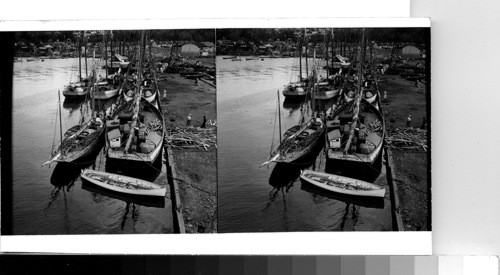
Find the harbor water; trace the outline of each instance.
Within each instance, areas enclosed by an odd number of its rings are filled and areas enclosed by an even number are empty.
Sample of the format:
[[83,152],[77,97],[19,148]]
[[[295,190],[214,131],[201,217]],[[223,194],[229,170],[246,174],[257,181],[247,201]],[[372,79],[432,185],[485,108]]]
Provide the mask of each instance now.
[[[259,167],[269,156],[271,145],[277,146],[279,134],[276,121],[277,101],[277,90],[281,92],[285,84],[298,79],[299,62],[297,58],[267,58],[263,60],[233,61],[218,55],[217,62],[218,159],[218,232],[271,232],[296,231],[392,231],[391,206],[388,187],[385,175],[385,168],[379,159],[379,171],[371,181],[386,188],[386,197],[378,200],[345,196],[321,190],[301,181],[299,177],[301,169],[312,169],[324,172],[327,166],[324,150],[319,148],[317,154],[309,160],[293,165],[275,165]],[[283,131],[298,124],[301,115],[301,103],[285,102],[281,95],[280,105]],[[365,166],[350,171],[361,178],[374,171],[366,171]],[[319,75],[326,75],[320,70]]]
[[[13,195],[12,232],[17,235],[46,234],[101,234],[110,233],[114,234],[131,233],[173,233],[171,201],[168,192],[166,198],[155,199],[124,195],[100,188],[80,178],[80,169],[89,168],[116,172],[141,178],[165,185],[166,181],[164,160],[160,158],[155,164],[127,168],[106,163],[104,149],[76,164],[53,164],[41,168],[41,164],[49,159],[53,144],[57,146],[60,141],[59,124],[57,120],[58,90],[62,90],[64,86],[78,78],[78,58],[51,59],[14,63],[13,90],[13,125],[12,138],[13,142],[12,155],[13,178],[12,183]],[[88,115],[89,109],[81,106],[82,102],[68,102],[61,94],[62,116],[62,132],[77,124],[82,112]],[[97,103],[98,106],[107,107],[113,103],[114,99]],[[89,66],[95,62],[89,61]]]

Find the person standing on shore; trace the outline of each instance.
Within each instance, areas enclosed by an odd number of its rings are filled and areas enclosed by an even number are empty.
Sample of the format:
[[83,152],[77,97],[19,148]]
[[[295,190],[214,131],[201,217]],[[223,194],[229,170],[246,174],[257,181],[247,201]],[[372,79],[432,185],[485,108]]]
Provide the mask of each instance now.
[[411,126],[411,120],[412,122],[411,118],[411,114],[407,117],[406,126],[408,128],[412,127]]
[[190,127],[192,124],[191,125],[192,121],[191,114],[189,114],[187,118],[186,126]]
[[425,130],[427,129],[427,125],[425,124],[427,124],[426,119],[426,117],[423,117],[422,124],[420,128],[420,129]]
[[203,119],[203,121],[201,127],[202,128],[206,128],[206,124],[207,120],[206,121],[206,117],[204,114]]

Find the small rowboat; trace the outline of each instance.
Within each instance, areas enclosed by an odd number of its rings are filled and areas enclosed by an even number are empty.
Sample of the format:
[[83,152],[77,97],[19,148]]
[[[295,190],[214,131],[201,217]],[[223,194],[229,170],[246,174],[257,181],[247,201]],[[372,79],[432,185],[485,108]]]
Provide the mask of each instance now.
[[166,196],[166,187],[150,182],[126,176],[89,169],[86,169],[81,171],[81,177],[86,180],[97,185],[110,190],[118,192],[136,195],[153,196]]
[[359,180],[351,178],[336,175],[308,170],[302,170],[300,177],[304,180],[314,185],[327,190],[335,192],[344,194],[360,196],[381,197],[385,197],[385,189],[381,187],[374,184]]

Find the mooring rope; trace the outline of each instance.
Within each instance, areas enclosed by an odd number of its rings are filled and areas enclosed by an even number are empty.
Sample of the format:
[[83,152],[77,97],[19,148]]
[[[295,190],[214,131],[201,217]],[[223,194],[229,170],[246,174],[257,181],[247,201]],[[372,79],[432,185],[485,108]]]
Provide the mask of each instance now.
[[177,178],[170,176],[166,173],[160,170],[153,166],[143,159],[136,153],[134,152],[133,154],[137,156],[140,160],[144,162],[149,166],[160,173],[165,175],[167,178],[171,178],[172,180],[176,180],[181,181],[186,184],[193,188],[206,193],[210,195],[217,195],[203,189],[199,187],[195,186],[181,178]]

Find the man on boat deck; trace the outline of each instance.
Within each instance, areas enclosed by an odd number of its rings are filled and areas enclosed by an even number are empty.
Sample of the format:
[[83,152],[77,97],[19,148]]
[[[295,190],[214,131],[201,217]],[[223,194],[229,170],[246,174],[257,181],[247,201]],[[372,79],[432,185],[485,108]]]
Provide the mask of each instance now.
[[318,113],[315,113],[314,116],[316,125],[320,127],[324,126],[323,125],[323,122],[321,118],[316,114]]

